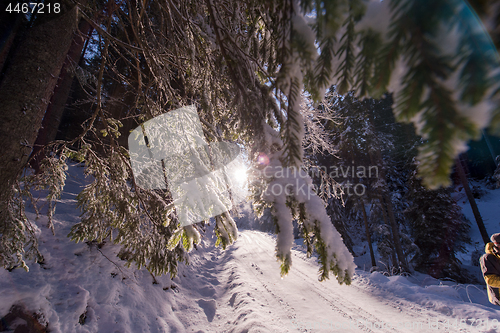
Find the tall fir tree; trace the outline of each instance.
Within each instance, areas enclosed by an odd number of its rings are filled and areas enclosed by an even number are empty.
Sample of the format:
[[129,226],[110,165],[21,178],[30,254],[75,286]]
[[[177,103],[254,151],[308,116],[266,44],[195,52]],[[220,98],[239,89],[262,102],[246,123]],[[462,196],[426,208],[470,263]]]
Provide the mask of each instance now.
[[414,241],[420,250],[413,260],[416,269],[437,278],[450,278],[460,282],[468,282],[468,277],[461,267],[457,254],[464,251],[464,245],[471,242],[469,235],[470,224],[461,211],[460,207],[451,196],[452,188],[444,188],[436,190],[429,190],[424,187],[416,172],[414,172],[409,181],[408,191],[406,195],[409,205],[405,212],[410,224]]

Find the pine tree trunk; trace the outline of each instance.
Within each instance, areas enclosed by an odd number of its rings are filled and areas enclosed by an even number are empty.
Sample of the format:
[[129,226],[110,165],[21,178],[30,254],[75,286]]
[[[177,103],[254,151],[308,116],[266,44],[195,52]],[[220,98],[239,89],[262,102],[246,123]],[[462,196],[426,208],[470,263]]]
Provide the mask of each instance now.
[[85,42],[86,38],[92,30],[92,26],[87,21],[82,19],[79,25],[79,32],[74,37],[60,73],[59,78],[55,87],[54,92],[46,111],[31,155],[31,166],[35,169],[35,173],[39,171],[40,163],[46,155],[40,152],[43,147],[54,140],[55,140],[61,120],[70,92],[74,77],[72,67],[79,62]]
[[5,12],[0,13],[0,73],[1,73],[6,62],[9,53],[14,43],[15,38],[26,20],[24,14],[20,13],[16,14],[5,11]]
[[69,2],[65,3],[61,0],[61,13],[42,16],[40,20],[44,20],[27,31],[26,35],[13,55],[11,62],[0,85],[0,109],[0,140],[1,144],[0,161],[0,193],[8,193],[7,189],[16,179],[20,174],[25,166],[36,138],[45,112],[65,58],[70,46],[77,23],[78,12],[77,7]]
[[[385,225],[390,226],[390,222],[389,224],[388,219],[386,208],[384,202],[383,204],[382,196],[380,196],[380,201],[383,218]],[[391,260],[392,258],[393,265],[397,265],[397,259],[394,247],[391,247]],[[391,232],[391,236],[392,244],[394,244],[394,237],[392,234],[392,230]]]
[[404,254],[402,248],[400,240],[399,230],[394,214],[391,201],[387,194],[384,193],[383,196],[387,209],[389,220],[391,225],[394,243],[399,263],[405,271],[409,271]]
[[370,230],[368,220],[364,203],[362,200],[359,200],[360,207],[362,211],[365,227],[366,235],[369,247],[370,255],[372,266],[373,267],[377,266],[374,254],[371,238]]
[[457,172],[459,176],[465,191],[479,229],[483,240],[486,245],[490,240],[478,208],[476,203],[472,192],[469,186],[468,182],[460,157],[456,157],[456,162]]
[[354,253],[353,247],[354,243],[348,233],[344,223],[339,219],[331,219],[333,224],[334,224],[335,229],[341,234],[345,247],[346,246],[350,253]]
[[[384,206],[387,208],[388,217],[391,227],[394,245],[398,259],[397,264],[401,266],[405,271],[409,271],[404,254],[402,248],[400,240],[399,228],[394,215],[392,206],[392,202],[387,194],[382,190],[380,190],[380,197],[383,211],[385,209]],[[382,165],[383,159],[381,154],[378,150],[376,153],[376,158],[380,165]],[[384,181],[385,184],[386,176],[385,170],[382,166],[380,176]],[[370,158],[373,164],[372,155]]]

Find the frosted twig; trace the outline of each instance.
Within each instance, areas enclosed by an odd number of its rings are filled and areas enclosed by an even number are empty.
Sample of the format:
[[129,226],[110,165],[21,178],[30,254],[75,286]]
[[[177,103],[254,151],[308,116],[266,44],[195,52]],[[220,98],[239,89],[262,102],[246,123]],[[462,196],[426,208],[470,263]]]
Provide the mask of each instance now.
[[95,248],[109,261],[117,267],[117,268],[122,274],[125,278],[130,279],[128,275],[125,274],[119,266],[118,264],[117,264],[108,257],[97,247]]

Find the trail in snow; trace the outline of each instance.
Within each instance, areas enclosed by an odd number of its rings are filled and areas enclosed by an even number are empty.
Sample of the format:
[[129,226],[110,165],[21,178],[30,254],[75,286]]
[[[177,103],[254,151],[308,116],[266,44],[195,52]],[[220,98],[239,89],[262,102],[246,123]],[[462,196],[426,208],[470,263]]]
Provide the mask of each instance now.
[[[279,265],[273,256],[275,244],[272,236],[258,231],[243,231],[231,249],[221,253],[221,257],[212,261],[200,260],[190,267],[191,272],[208,270],[208,274],[217,276],[217,285],[208,285],[204,287],[214,291],[216,314],[210,319],[207,315],[208,325],[202,330],[208,332],[429,332],[433,331],[446,332],[497,331],[490,329],[483,330],[470,322],[454,325],[456,317],[390,294],[385,291],[377,291],[369,278],[357,276],[351,286],[341,286],[335,281],[318,282],[317,277],[318,266],[313,258],[307,258],[303,251],[293,250],[293,267],[289,275],[282,280],[279,276]],[[493,319],[499,315],[499,311],[493,311],[488,318]],[[406,279],[397,282],[411,284]],[[184,325],[189,329],[189,320]]]

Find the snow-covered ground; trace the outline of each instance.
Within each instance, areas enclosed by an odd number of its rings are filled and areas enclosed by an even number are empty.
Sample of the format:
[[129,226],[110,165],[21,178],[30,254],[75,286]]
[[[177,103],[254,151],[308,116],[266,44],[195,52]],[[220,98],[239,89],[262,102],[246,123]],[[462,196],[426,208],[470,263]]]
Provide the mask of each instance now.
[[[288,276],[281,280],[279,266],[274,257],[275,239],[271,234],[249,230],[242,230],[236,243],[225,251],[214,247],[215,239],[209,231],[203,236],[202,244],[190,254],[190,265],[181,265],[178,276],[172,280],[167,276],[157,277],[157,285],[147,270],[124,267],[124,262],[117,258],[118,246],[107,244],[101,248],[84,243],[74,244],[66,237],[71,227],[78,219],[75,197],[84,181],[80,167],[71,166],[65,192],[56,212],[56,235],[44,227],[44,217],[37,222],[40,227],[40,247],[45,259],[45,265],[31,264],[29,273],[17,268],[11,272],[0,270],[0,316],[6,315],[14,303],[23,304],[28,310],[42,315],[51,332],[302,332],[500,332],[500,308],[488,303],[486,293],[481,285],[464,285],[436,280],[426,275],[416,274],[410,277],[395,276],[387,277],[378,272],[370,273],[358,269],[351,286],[340,286],[334,279],[318,283],[317,276],[318,266],[314,257],[308,259],[300,243],[294,247],[292,269]],[[500,231],[497,220],[500,215],[500,189],[491,192],[478,202],[490,233]]]

